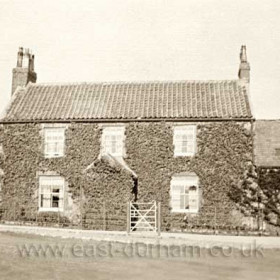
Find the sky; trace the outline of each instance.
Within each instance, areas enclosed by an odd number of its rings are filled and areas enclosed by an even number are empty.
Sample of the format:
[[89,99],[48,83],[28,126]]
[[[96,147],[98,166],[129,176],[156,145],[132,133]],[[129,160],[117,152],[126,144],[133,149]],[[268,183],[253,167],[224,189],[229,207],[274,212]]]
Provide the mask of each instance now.
[[171,80],[210,80],[237,79],[240,48],[244,43],[247,47],[247,53],[251,68],[250,92],[254,116],[259,119],[280,119],[280,0],[259,1],[255,0],[98,0],[20,0],[0,0],[0,112],[4,109],[11,97],[12,70],[16,65],[18,47],[31,48],[35,56],[35,69],[38,77],[37,82],[77,82]]

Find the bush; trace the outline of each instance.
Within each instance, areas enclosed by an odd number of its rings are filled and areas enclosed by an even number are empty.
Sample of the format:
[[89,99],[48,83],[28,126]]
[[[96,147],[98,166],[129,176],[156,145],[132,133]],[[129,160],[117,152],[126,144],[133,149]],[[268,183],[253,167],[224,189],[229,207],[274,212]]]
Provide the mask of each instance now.
[[69,224],[70,222],[70,221],[67,217],[62,215],[61,213],[55,212],[40,212],[37,217],[37,222],[40,223],[47,223],[64,224]]

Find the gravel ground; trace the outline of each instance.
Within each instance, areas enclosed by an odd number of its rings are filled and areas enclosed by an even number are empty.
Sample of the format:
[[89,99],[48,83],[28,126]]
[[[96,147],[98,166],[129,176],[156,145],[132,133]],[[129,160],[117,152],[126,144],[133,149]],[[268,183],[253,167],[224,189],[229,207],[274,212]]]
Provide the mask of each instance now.
[[69,238],[74,238],[86,240],[119,242],[128,243],[135,242],[149,244],[158,244],[171,246],[172,245],[182,245],[186,244],[206,248],[216,246],[222,247],[224,246],[228,246],[240,249],[245,247],[250,249],[253,246],[260,246],[267,249],[280,249],[280,237],[261,236],[240,236],[218,235],[189,234],[185,233],[172,233],[162,232],[160,238],[158,238],[156,233],[148,232],[135,232],[129,235],[121,231],[102,231],[84,230],[63,228],[43,227],[11,225],[2,225],[0,227],[0,232],[10,232],[17,233],[34,234],[42,236]]

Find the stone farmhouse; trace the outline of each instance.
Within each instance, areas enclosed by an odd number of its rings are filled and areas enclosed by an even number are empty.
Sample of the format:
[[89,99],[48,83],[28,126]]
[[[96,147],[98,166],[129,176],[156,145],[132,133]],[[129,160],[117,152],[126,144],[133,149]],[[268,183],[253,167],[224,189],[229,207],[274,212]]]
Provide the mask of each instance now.
[[176,81],[58,83],[54,84],[36,83],[37,76],[34,69],[34,56],[27,50],[19,49],[16,68],[13,69],[12,95],[11,101],[2,117],[0,137],[1,151],[1,186],[2,208],[6,210],[5,215],[25,216],[31,218],[38,214],[51,215],[57,213],[73,223],[79,223],[81,219],[92,229],[102,229],[102,213],[106,204],[107,230],[126,229],[127,201],[142,202],[161,201],[161,222],[162,230],[182,230],[188,222],[197,222],[197,226],[208,227],[215,211],[216,222],[220,227],[239,226],[247,219],[253,217],[257,203],[254,199],[256,190],[251,188],[251,206],[247,206],[244,192],[240,191],[254,168],[253,134],[254,120],[250,107],[250,95],[249,91],[250,69],[246,53],[246,47],[242,46],[240,56],[240,65],[237,78],[232,80]]

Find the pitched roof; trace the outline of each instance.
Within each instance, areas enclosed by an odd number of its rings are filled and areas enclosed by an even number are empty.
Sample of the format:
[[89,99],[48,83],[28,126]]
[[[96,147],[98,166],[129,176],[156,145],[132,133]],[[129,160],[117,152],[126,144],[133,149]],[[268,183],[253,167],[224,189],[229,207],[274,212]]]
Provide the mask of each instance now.
[[94,170],[99,163],[103,161],[107,162],[111,167],[115,168],[119,168],[125,171],[129,174],[134,178],[138,178],[137,177],[136,173],[132,170],[124,160],[122,157],[120,158],[115,157],[110,154],[105,154],[96,160],[85,169],[85,172],[87,172],[92,169]]
[[246,87],[241,85],[236,79],[231,81],[202,81],[144,82],[87,83],[67,84],[34,84],[30,83],[25,89],[18,90],[14,95],[11,103],[2,121],[37,121],[58,120],[62,121],[75,120],[84,120],[123,119],[148,119],[191,118],[200,119],[223,118],[227,119],[236,118],[252,118],[251,114]]

